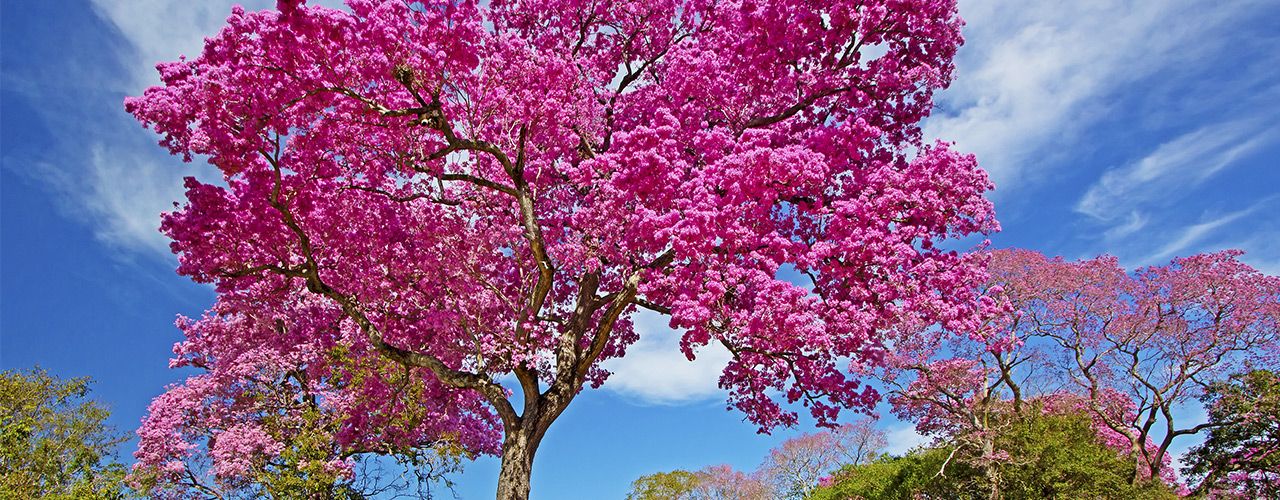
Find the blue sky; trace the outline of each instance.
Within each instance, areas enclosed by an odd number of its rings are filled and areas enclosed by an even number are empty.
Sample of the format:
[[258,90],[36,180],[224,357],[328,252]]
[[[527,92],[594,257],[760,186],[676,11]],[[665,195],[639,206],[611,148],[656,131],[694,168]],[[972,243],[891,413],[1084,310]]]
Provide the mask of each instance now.
[[[999,186],[993,195],[1004,231],[993,239],[997,247],[1019,246],[1074,258],[1112,253],[1129,266],[1162,263],[1174,256],[1224,248],[1244,248],[1246,261],[1271,274],[1280,274],[1280,52],[1280,3],[1264,1],[1195,2],[1190,0],[1027,2],[1007,0],[960,0],[969,42],[960,54],[958,79],[926,126],[928,136],[957,141],[960,148],[976,152]],[[173,274],[174,260],[157,230],[159,213],[181,198],[181,176],[210,174],[209,167],[183,164],[154,145],[154,137],[124,114],[120,100],[154,83],[153,63],[197,53],[203,36],[213,33],[229,11],[230,1],[128,0],[4,1],[0,24],[0,365],[7,369],[39,364],[62,376],[90,375],[97,380],[96,395],[113,406],[113,422],[123,430],[135,427],[150,399],[185,374],[166,368],[171,344],[179,339],[175,314],[197,315],[214,300],[211,291]],[[763,436],[724,407],[724,397],[714,384],[724,353],[708,352],[697,363],[686,363],[657,319],[641,318],[647,330],[603,390],[585,393],[550,431],[535,465],[534,498],[578,498],[578,488],[589,487],[601,498],[622,498],[630,480],[646,472],[727,463],[749,471],[772,445],[802,429]],[[497,462],[482,459],[458,479],[463,499],[492,496]],[[919,441],[906,425],[885,420],[899,450]],[[275,2],[243,2],[257,9]]]

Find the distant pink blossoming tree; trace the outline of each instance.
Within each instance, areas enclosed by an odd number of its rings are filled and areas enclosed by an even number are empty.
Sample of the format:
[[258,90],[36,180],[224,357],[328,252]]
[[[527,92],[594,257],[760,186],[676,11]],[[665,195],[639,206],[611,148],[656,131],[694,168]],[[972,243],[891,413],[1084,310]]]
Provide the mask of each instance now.
[[[1048,366],[1072,380],[1074,392],[1085,395],[1096,419],[1126,443],[1135,462],[1135,480],[1167,475],[1169,449],[1176,437],[1200,433],[1216,424],[1185,425],[1176,417],[1178,407],[1195,402],[1211,384],[1253,366],[1274,364],[1280,351],[1280,277],[1267,276],[1239,260],[1240,251],[1227,251],[1176,258],[1168,265],[1143,268],[1129,275],[1111,256],[1071,263],[1029,251],[998,252],[992,263],[992,272],[1019,313],[1017,335],[1047,339],[1055,354],[1045,358]],[[1127,412],[1106,411],[1117,396],[1132,404]]]
[[987,292],[1006,300],[1011,312],[987,325],[985,336],[927,338],[904,344],[895,354],[889,381],[899,387],[890,397],[899,416],[915,421],[920,431],[949,438],[957,445],[982,449],[981,456],[1000,459],[1000,450],[990,449],[993,417],[1003,412],[1017,412],[1032,399],[1042,411],[1085,411],[1093,417],[1100,441],[1132,458],[1135,483],[1157,478],[1176,483],[1169,449],[1176,437],[1196,434],[1221,423],[1187,425],[1177,417],[1178,410],[1202,396],[1207,387],[1249,367],[1274,365],[1280,352],[1280,277],[1268,276],[1239,261],[1240,251],[1228,251],[1174,259],[1169,265],[1150,267],[1126,274],[1113,256],[1070,263],[1027,250],[992,251]]
[[749,474],[735,469],[726,464],[708,466],[696,472],[697,482],[689,495],[689,500],[772,500],[778,497],[772,485],[757,471]]
[[787,439],[770,451],[759,471],[772,485],[776,498],[805,499],[840,467],[863,465],[875,459],[887,445],[887,437],[883,431],[875,427],[875,419],[864,417],[828,430],[803,434]]
[[[605,383],[601,360],[622,356],[638,336],[629,318],[638,306],[668,315],[687,357],[713,341],[734,355],[720,380],[732,404],[763,430],[798,422],[793,403],[805,405],[819,424],[833,424],[842,408],[865,412],[879,397],[859,377],[884,363],[893,335],[907,325],[940,324],[949,331],[971,331],[985,315],[975,287],[985,279],[981,256],[940,248],[940,242],[998,229],[986,192],[992,186],[972,156],[922,141],[919,123],[931,110],[933,93],[949,84],[962,23],[951,0],[770,1],[650,0],[516,2],[349,0],[343,11],[282,0],[276,11],[234,12],[197,58],[158,65],[163,84],[125,102],[127,110],[162,136],[161,144],[186,159],[205,158],[223,172],[222,180],[187,180],[187,204],[162,219],[184,275],[216,286],[219,300],[207,317],[184,328],[191,339],[210,329],[238,328],[245,332],[214,343],[185,343],[179,359],[201,359],[214,376],[201,376],[161,397],[193,409],[259,375],[300,367],[319,384],[295,389],[331,409],[339,444],[352,448],[386,440],[405,446],[451,439],[468,452],[501,455],[498,498],[527,498],[534,455],[548,428],[584,387]],[[164,468],[208,446],[218,474],[237,474],[242,456],[270,456],[288,447],[248,423],[234,431],[235,453],[187,439],[182,418],[151,418],[142,431],[142,466]],[[251,423],[256,413],[233,405],[227,414]]]

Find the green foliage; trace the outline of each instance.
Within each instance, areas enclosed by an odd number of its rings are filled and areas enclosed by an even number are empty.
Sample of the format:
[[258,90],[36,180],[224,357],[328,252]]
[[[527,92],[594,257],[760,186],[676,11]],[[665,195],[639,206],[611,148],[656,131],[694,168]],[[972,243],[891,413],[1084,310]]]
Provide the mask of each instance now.
[[976,498],[984,496],[975,479],[981,477],[981,471],[970,467],[967,463],[947,460],[952,450],[940,448],[927,448],[900,457],[886,456],[864,465],[843,468],[836,476],[836,482],[828,487],[819,488],[808,498],[816,500],[857,499],[909,499],[918,497],[933,498]]
[[[278,499],[301,499],[322,497],[340,499],[363,498],[352,490],[336,472],[325,466],[332,457],[333,444],[331,434],[322,429],[321,413],[313,407],[302,412],[301,419],[303,423],[295,432],[273,464],[256,469],[253,478],[260,488],[260,493]],[[266,418],[264,426],[271,430],[284,423],[275,421],[280,419]]]
[[1174,493],[1158,481],[1132,485],[1133,465],[1131,460],[1099,442],[1091,420],[1083,415],[1038,415],[1032,418],[1022,419],[1008,431],[997,437],[997,446],[1010,451],[1010,460],[1001,466],[1002,492],[1010,498],[1112,498],[1119,495],[1131,498],[1174,498]]
[[1215,492],[1220,495],[1230,493],[1248,498],[1280,498],[1280,377],[1274,371],[1254,370],[1233,376],[1228,381],[1212,385],[1204,398],[1208,409],[1210,430],[1204,443],[1191,449],[1185,458],[1187,465],[1182,471],[1190,478],[1198,482],[1197,493]]
[[995,436],[995,448],[1008,451],[1008,458],[984,462],[950,448],[928,448],[900,457],[884,457],[867,465],[843,468],[832,485],[818,490],[810,498],[815,500],[948,498],[961,499],[989,498],[990,474],[1000,477],[999,493],[1004,498],[1126,498],[1143,499],[1175,498],[1174,492],[1159,483],[1130,485],[1133,472],[1130,462],[1118,453],[1098,442],[1090,420],[1082,415],[1046,415],[1036,411],[1014,421]]
[[116,499],[128,496],[124,485],[125,467],[114,460],[115,449],[125,438],[104,423],[110,412],[100,403],[87,399],[90,381],[86,378],[61,380],[36,367],[27,373],[8,369],[0,374],[0,499]]
[[633,481],[631,492],[626,496],[627,500],[673,500],[690,498],[701,481],[697,473],[681,470],[676,470],[669,472],[662,472],[645,475]]

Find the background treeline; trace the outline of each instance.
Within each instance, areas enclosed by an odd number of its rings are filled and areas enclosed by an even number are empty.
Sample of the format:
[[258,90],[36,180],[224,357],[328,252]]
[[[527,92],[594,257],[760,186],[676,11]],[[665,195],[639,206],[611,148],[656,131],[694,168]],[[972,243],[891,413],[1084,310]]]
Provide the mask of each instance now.
[[[1240,252],[1228,251],[1174,259],[1171,263],[1128,272],[1111,256],[1072,262],[1025,249],[988,252],[989,276],[980,296],[990,314],[980,328],[920,325],[885,352],[887,368],[869,375],[884,385],[892,413],[932,439],[931,446],[902,456],[883,456],[831,466],[825,483],[808,474],[800,487],[786,484],[798,476],[773,474],[768,466],[730,481],[719,479],[729,473],[706,469],[690,475],[698,488],[668,496],[646,496],[648,480],[637,481],[633,498],[1073,498],[1116,497],[1157,498],[1176,494],[1218,498],[1280,498],[1280,435],[1275,372],[1263,369],[1280,364],[1280,278],[1265,275],[1238,260]],[[1203,441],[1182,458],[1182,478],[1175,469],[1171,446],[1191,438]],[[718,483],[764,485],[745,493],[715,489]],[[1208,421],[1187,418],[1201,405]]]
[[771,451],[758,469],[746,473],[722,464],[694,471],[678,470],[645,475],[632,483],[629,500],[757,500],[786,498],[822,500],[853,499],[1108,498],[1158,499],[1185,496],[1204,498],[1280,498],[1280,377],[1273,371],[1258,369],[1230,377],[1227,381],[1213,385],[1205,396],[1211,424],[1215,424],[1204,442],[1183,456],[1183,481],[1134,481],[1132,460],[1099,437],[1093,417],[1078,409],[1055,409],[1039,401],[1028,403],[1019,414],[1011,410],[991,415],[989,442],[1003,452],[997,460],[966,452],[947,437],[899,456],[882,453],[886,436],[867,419],[834,430],[794,437]]

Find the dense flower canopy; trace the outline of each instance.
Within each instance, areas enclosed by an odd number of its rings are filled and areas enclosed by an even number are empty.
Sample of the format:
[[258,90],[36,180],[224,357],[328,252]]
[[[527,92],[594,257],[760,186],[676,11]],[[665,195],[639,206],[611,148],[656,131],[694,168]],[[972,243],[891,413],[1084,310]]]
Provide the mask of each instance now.
[[715,341],[734,354],[721,379],[732,404],[763,429],[798,421],[778,399],[807,406],[820,423],[832,423],[842,408],[867,410],[879,397],[857,377],[882,362],[892,333],[908,325],[942,324],[950,331],[974,331],[989,303],[973,287],[984,279],[980,256],[940,248],[940,241],[998,229],[985,192],[992,187],[973,157],[922,140],[919,123],[932,109],[931,94],[949,83],[962,24],[950,0],[797,1],[585,0],[514,2],[348,0],[346,11],[282,0],[277,11],[235,11],[198,58],[158,65],[163,84],[125,102],[129,112],[162,136],[162,144],[187,159],[206,158],[225,174],[220,181],[187,179],[187,204],[162,220],[183,274],[216,286],[220,300],[206,318],[183,324],[189,338],[178,354],[212,371],[163,397],[203,405],[193,391],[225,391],[257,372],[307,368],[331,383],[322,403],[340,405],[353,443],[385,431],[382,389],[392,383],[396,370],[339,371],[334,363],[368,367],[379,356],[415,371],[418,405],[438,414],[420,416],[416,439],[432,440],[447,429],[472,451],[493,452],[521,421],[496,378],[511,373],[525,392],[525,410],[553,419],[585,383],[596,387],[608,377],[598,362],[622,355],[638,335],[628,318],[637,306],[668,314],[687,356]]

